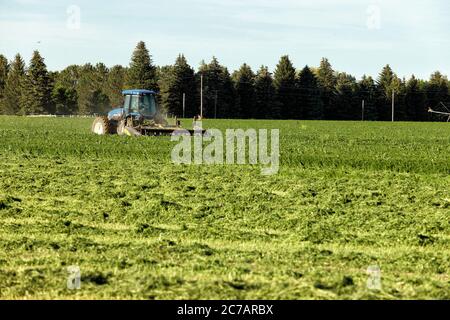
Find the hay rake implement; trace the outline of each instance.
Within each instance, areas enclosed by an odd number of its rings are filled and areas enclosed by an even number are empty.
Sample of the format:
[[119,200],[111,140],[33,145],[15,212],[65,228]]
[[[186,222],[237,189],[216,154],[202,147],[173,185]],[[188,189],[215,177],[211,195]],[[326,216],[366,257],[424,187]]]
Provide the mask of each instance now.
[[440,102],[439,106],[440,106],[444,107],[447,112],[443,111],[437,111],[431,108],[429,108],[428,112],[434,114],[436,114],[442,117],[446,117],[447,118],[447,122],[450,122],[450,111],[444,103]]

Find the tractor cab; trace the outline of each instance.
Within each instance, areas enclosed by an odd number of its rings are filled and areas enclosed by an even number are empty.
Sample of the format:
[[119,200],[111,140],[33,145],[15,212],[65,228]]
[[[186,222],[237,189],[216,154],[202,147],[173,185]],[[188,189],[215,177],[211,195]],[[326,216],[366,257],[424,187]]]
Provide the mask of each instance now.
[[143,116],[146,118],[152,118],[156,115],[157,111],[157,105],[155,95],[157,94],[153,91],[147,90],[123,90],[124,99],[124,103],[123,107],[124,113],[129,115],[131,114],[136,115],[138,114]]
[[138,89],[131,90],[125,90],[122,92],[124,99],[123,106],[114,109],[108,113],[108,120],[117,122],[119,121],[126,120],[130,118],[134,120],[153,120],[158,117],[158,108],[156,98],[156,92],[148,90]]

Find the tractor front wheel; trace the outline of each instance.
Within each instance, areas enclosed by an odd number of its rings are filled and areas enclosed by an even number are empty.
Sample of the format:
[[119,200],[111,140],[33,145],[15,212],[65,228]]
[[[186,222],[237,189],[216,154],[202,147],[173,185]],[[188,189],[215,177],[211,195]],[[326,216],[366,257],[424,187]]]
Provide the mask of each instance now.
[[120,120],[117,126],[117,134],[120,135],[120,136],[125,134],[124,130],[126,125],[125,120],[121,120],[121,122]]
[[111,133],[111,125],[107,117],[105,116],[99,116],[101,117],[96,117],[92,125],[91,131],[96,134],[101,135],[105,135]]

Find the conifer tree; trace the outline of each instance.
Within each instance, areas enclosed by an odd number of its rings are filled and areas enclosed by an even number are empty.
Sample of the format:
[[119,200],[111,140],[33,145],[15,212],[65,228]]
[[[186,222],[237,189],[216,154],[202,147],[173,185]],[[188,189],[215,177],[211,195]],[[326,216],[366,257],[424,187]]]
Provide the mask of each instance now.
[[71,115],[77,113],[77,92],[73,89],[64,87],[59,84],[55,84],[52,93],[52,98],[55,105],[55,113],[62,115]]
[[97,63],[94,69],[94,82],[92,83],[94,91],[94,96],[93,96],[95,107],[95,113],[105,113],[109,111],[111,107],[109,98],[108,94],[109,88],[108,82],[109,74],[109,69],[102,63]]
[[78,109],[78,113],[82,115],[86,115],[91,114],[95,112],[94,90],[93,84],[95,80],[94,71],[94,67],[89,63],[82,66],[80,70],[79,78],[77,82]]
[[405,104],[408,118],[408,120],[413,121],[424,121],[428,119],[428,114],[426,106],[425,92],[422,89],[418,80],[417,80],[413,74],[406,84]]
[[285,119],[292,118],[299,112],[295,110],[298,105],[296,102],[297,98],[296,81],[296,74],[295,69],[292,63],[287,55],[281,57],[279,62],[274,73],[274,83],[276,90],[277,100],[280,104],[281,108],[281,117]]
[[333,98],[335,86],[337,81],[335,73],[327,58],[322,58],[319,68],[316,71],[317,80],[321,90],[321,95],[323,103],[324,111],[324,119],[336,119],[336,111],[333,105]]
[[125,84],[125,80],[126,70],[125,68],[119,65],[114,65],[110,70],[108,75],[107,84],[107,88],[106,93],[110,102],[112,107],[123,106],[123,99],[122,92],[124,88]]
[[9,67],[8,60],[2,55],[0,55],[0,114],[5,113],[4,100],[5,89],[6,83]]
[[157,74],[159,91],[158,100],[159,107],[166,112],[170,114],[175,114],[174,101],[174,97],[175,91],[174,89],[175,85],[175,81],[174,66],[170,65],[165,66],[157,67]]
[[203,92],[204,96],[203,101],[203,113],[204,117],[213,118],[217,115],[217,118],[238,118],[238,110],[236,110],[235,99],[235,95],[232,81],[228,69],[220,65],[217,58],[213,57],[212,61],[208,64],[202,63],[197,74],[197,88],[200,88],[200,76],[203,75]]
[[233,74],[232,78],[234,82],[236,97],[236,109],[238,113],[238,116],[247,119],[256,117],[255,102],[255,87],[254,80],[255,76],[250,66],[244,63],[240,68],[240,69]]
[[22,114],[40,114],[45,113],[50,114],[54,112],[54,108],[52,98],[52,85],[48,71],[43,59],[39,52],[36,49],[33,54],[26,74],[22,93],[21,110]]
[[22,93],[25,80],[25,63],[20,54],[17,54],[13,62],[11,63],[5,85],[3,109],[4,114],[20,114],[21,109],[20,106]]
[[[220,99],[221,109],[217,110],[217,118],[239,118],[239,111],[236,105],[236,96],[231,76],[227,68],[223,67],[222,79],[221,82],[222,86],[222,90],[218,92],[218,99]],[[219,108],[219,100],[217,103],[217,108]]]
[[398,92],[400,82],[398,78],[389,65],[386,65],[381,72],[377,80],[377,90],[378,100],[377,104],[378,108],[377,111],[380,121],[391,121],[392,101],[392,92]]
[[95,67],[90,64],[85,64],[80,68],[76,88],[78,99],[78,113],[84,115],[105,113],[111,109],[110,102],[108,96],[105,92],[107,89],[108,85],[107,81],[109,76],[108,75],[106,67],[102,64],[97,64]]
[[397,121],[406,121],[411,120],[408,118],[408,114],[405,102],[406,92],[406,81],[403,77],[403,79],[398,78],[394,81],[395,95],[395,99],[394,120]]
[[340,120],[359,120],[361,117],[360,107],[360,103],[358,97],[356,93],[357,87],[356,79],[352,76],[348,74],[344,73],[338,73],[337,80],[335,89],[334,102],[334,106],[336,113],[335,119]]
[[157,85],[156,73],[156,69],[153,64],[151,56],[144,42],[140,41],[137,45],[133,53],[129,67],[127,73],[126,87],[129,89],[139,89],[158,90]]
[[161,105],[170,113],[179,117],[183,117],[183,93],[185,97],[185,116],[188,117],[195,115],[196,107],[196,87],[194,70],[190,67],[184,55],[179,55],[176,60],[174,65],[163,67],[159,69],[159,78],[158,82],[160,90]]
[[[378,118],[376,103],[378,102],[377,97],[377,89],[374,81],[372,77],[364,75],[360,81],[359,81],[357,90],[358,102],[361,103],[361,119],[368,121],[376,121]],[[362,104],[364,100],[364,117],[363,115]]]
[[99,89],[103,92],[106,93],[108,89],[108,84],[109,70],[104,63],[97,63],[95,66],[94,72],[95,78],[95,87]]
[[80,76],[80,72],[81,68],[77,65],[70,65],[61,71],[56,73],[55,78],[55,82],[54,87],[52,93],[52,98],[54,102],[55,106],[55,112],[58,114],[74,114],[78,113],[78,103],[77,86]]
[[294,109],[295,113],[292,114],[294,119],[301,119],[318,120],[323,119],[323,106],[320,94],[320,90],[315,76],[309,67],[305,66],[303,70],[300,73],[297,82],[298,91],[299,93],[297,103],[297,108]]
[[179,55],[176,61],[174,66],[175,82],[175,89],[177,92],[175,96],[174,105],[175,114],[179,115],[181,117],[183,114],[183,92],[185,95],[185,116],[190,117],[194,116],[195,110],[197,106],[196,86],[195,77],[195,72],[193,68],[189,65],[184,55]]
[[449,92],[449,88],[448,81],[447,77],[438,71],[432,74],[428,83],[426,87],[426,94],[428,107],[433,108],[439,108],[440,103],[445,103],[443,104],[450,105]]
[[261,66],[256,75],[255,82],[255,118],[271,118],[276,119],[280,118],[280,106],[276,99],[276,90],[274,85],[272,76],[268,70],[268,67],[264,66]]

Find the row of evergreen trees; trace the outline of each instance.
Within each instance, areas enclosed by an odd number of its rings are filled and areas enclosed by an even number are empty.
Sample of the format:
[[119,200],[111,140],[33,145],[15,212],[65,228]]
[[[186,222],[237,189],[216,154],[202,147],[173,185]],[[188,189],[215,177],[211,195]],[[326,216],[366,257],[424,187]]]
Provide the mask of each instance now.
[[183,55],[178,56],[174,65],[159,67],[154,66],[151,56],[144,42],[139,42],[133,53],[129,67],[115,66],[109,69],[102,63],[70,66],[59,72],[48,72],[44,60],[38,51],[34,52],[27,68],[19,53],[10,64],[5,57],[0,54],[0,113],[5,114],[89,114],[106,112],[113,106],[122,105],[121,90],[129,88],[153,89],[160,92],[159,98],[161,106],[168,112],[179,117],[183,115],[183,93],[185,98],[185,117],[191,117],[199,114],[200,96],[200,78],[203,77],[203,117],[214,118],[311,119],[344,120],[357,120],[362,118],[362,101],[364,101],[364,120],[391,120],[392,92],[395,98],[395,119],[406,121],[425,121],[431,119],[427,107],[436,107],[442,102],[447,105],[450,101],[448,78],[436,71],[428,81],[417,79],[413,76],[408,80],[400,79],[387,64],[375,80],[366,75],[360,80],[346,73],[334,71],[328,60],[323,58],[318,68],[305,67],[298,72],[287,55],[281,58],[273,74],[263,65],[255,74],[246,63],[232,74],[214,58],[209,64],[202,62],[197,73],[188,63]]

